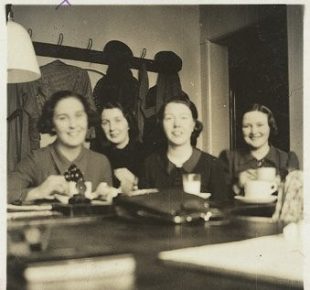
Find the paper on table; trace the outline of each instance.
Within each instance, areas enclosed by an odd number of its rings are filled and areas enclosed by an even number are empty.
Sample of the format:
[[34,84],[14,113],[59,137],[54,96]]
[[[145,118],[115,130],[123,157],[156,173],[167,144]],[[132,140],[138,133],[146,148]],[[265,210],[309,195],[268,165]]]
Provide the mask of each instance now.
[[10,212],[30,211],[43,211],[52,210],[52,206],[51,204],[35,205],[20,205],[8,204],[7,206],[7,210]]
[[284,239],[283,235],[275,235],[234,242],[202,246],[163,252],[159,253],[159,258],[164,261],[178,265],[187,265],[197,269],[203,269],[212,271],[216,271],[243,276],[253,277],[259,279],[277,283],[301,285],[303,280],[303,255],[302,250],[292,246],[288,241]]

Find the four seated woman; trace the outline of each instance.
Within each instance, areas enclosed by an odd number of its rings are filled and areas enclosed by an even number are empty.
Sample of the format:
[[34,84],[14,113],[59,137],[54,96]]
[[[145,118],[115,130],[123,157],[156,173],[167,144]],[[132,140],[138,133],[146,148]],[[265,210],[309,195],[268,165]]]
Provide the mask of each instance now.
[[82,96],[69,91],[59,91],[53,95],[44,105],[39,123],[39,129],[41,133],[48,133],[57,137],[55,142],[43,148],[36,150],[18,164],[16,170],[8,175],[8,202],[12,202],[18,200],[22,201],[26,200],[28,201],[40,199],[54,199],[56,193],[67,195],[69,194],[69,187],[64,175],[68,168],[74,164],[83,173],[85,181],[90,181],[97,194],[104,193],[107,184],[112,186],[112,176],[110,162],[104,155],[94,152],[84,147],[84,142],[88,127],[92,125],[92,112],[86,99]]
[[[101,117],[102,138],[98,138],[91,144],[91,148],[105,155],[94,152],[84,147],[85,136],[88,128],[93,122],[92,113],[85,98],[69,91],[60,91],[52,96],[45,104],[38,124],[41,133],[48,133],[57,137],[55,142],[46,147],[35,151],[19,163],[15,171],[9,174],[8,181],[8,202],[20,200],[54,199],[56,193],[69,195],[69,187],[64,175],[70,166],[75,165],[83,174],[86,181],[90,181],[95,192],[95,196],[109,194],[106,185],[120,186],[123,194],[137,189],[138,175],[140,188],[155,188],[159,189],[178,188],[182,189],[182,175],[186,173],[197,173],[201,175],[201,192],[212,192],[212,199],[222,201],[228,198],[228,188],[232,189],[237,194],[241,193],[245,184],[249,180],[256,179],[256,169],[260,167],[274,167],[279,178],[283,181],[289,172],[300,167],[295,152],[285,152],[275,147],[270,144],[270,137],[276,135],[277,131],[276,123],[271,111],[263,105],[255,104],[244,113],[242,121],[242,133],[247,148],[231,151],[225,150],[220,155],[221,162],[211,155],[196,148],[197,139],[202,130],[202,125],[198,118],[197,109],[185,93],[167,100],[162,107],[158,117],[163,137],[162,146],[146,158],[142,167],[145,152],[136,138],[137,134],[133,116],[126,112],[119,103],[108,103],[102,108]],[[114,174],[114,182],[112,179],[111,162]]]
[[184,92],[182,95],[174,97],[165,102],[159,114],[159,121],[163,131],[165,143],[158,151],[146,158],[143,172],[143,176],[138,185],[143,188],[156,188],[160,189],[171,188],[178,188],[182,189],[182,174],[187,173],[197,173],[201,175],[201,191],[213,193],[211,199],[218,200],[226,200],[226,189],[224,179],[224,172],[220,161],[216,158],[200,150],[195,147],[197,139],[202,130],[202,124],[198,120],[198,113],[196,107]]
[[298,158],[294,152],[285,152],[273,146],[270,139],[277,135],[277,127],[275,119],[271,110],[265,106],[258,104],[253,104],[244,112],[242,120],[242,131],[245,148],[233,150],[232,151],[226,150],[221,153],[219,158],[223,162],[225,169],[227,186],[236,194],[240,194],[243,190],[244,186],[248,180],[254,180],[257,178],[256,173],[256,169],[262,167],[273,167],[276,169],[277,179],[284,180],[288,172],[299,168]]

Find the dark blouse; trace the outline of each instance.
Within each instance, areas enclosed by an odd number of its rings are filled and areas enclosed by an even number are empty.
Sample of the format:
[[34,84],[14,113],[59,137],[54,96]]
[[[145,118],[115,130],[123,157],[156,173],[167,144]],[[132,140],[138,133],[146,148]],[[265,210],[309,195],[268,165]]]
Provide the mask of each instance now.
[[[112,170],[120,168],[126,168],[139,178],[141,174],[142,169],[142,165],[145,154],[144,148],[141,143],[137,142],[129,142],[125,148],[119,149],[114,146],[100,146],[93,144],[91,147],[91,149],[97,152],[104,154],[109,160],[111,164]],[[113,181],[113,185],[117,187],[121,184],[119,182],[114,176]]]
[[181,168],[176,167],[175,165],[168,160],[166,152],[162,151],[152,154],[144,161],[144,169],[139,184],[139,188],[156,188],[160,189],[175,188],[182,188],[182,173],[197,173],[201,174],[201,191],[213,193],[211,197],[213,200],[222,201],[227,199],[227,189],[224,180],[224,171],[221,164],[217,158],[198,149],[194,148],[193,152],[190,158],[185,162]]
[[225,180],[228,187],[232,188],[233,184],[237,183],[239,174],[241,172],[250,169],[256,169],[260,167],[275,167],[277,172],[280,176],[283,181],[290,170],[299,169],[299,162],[297,156],[293,151],[288,153],[277,148],[271,145],[268,153],[263,159],[259,160],[252,156],[249,150],[243,149],[234,150],[232,151],[226,150],[222,152],[219,157],[224,167],[225,173]]

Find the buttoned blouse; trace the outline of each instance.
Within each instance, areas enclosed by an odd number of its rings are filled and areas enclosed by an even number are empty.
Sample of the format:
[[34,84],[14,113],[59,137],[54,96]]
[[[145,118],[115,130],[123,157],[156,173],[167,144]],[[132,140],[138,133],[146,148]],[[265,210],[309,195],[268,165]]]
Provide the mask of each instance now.
[[194,147],[192,154],[188,160],[184,163],[182,167],[176,167],[168,158],[166,152],[162,151],[152,154],[144,161],[144,169],[139,184],[139,188],[156,188],[160,189],[175,188],[182,188],[182,173],[197,173],[201,175],[201,192],[208,192],[212,193],[212,199],[217,200],[227,200],[227,189],[224,180],[224,171],[221,164],[217,158]]
[[244,171],[250,169],[256,169],[260,167],[272,167],[276,168],[276,171],[280,176],[283,181],[290,170],[299,169],[299,162],[297,156],[294,152],[286,152],[277,148],[273,146],[270,146],[270,149],[267,155],[263,159],[259,160],[252,156],[249,150],[244,149],[232,150],[225,150],[220,154],[219,158],[224,166],[225,174],[225,180],[228,187],[232,188],[233,184],[237,183],[239,174]]
[[85,181],[92,181],[92,188],[94,191],[100,182],[105,182],[112,186],[112,176],[110,163],[106,157],[102,154],[97,153],[83,147],[78,157],[74,161],[70,161],[60,152],[56,149],[55,142],[46,147],[35,150],[20,162],[17,166],[15,171],[10,173],[8,177],[8,203],[18,199],[23,200],[30,189],[38,186],[46,180],[49,175],[63,175],[73,163],[82,171]]

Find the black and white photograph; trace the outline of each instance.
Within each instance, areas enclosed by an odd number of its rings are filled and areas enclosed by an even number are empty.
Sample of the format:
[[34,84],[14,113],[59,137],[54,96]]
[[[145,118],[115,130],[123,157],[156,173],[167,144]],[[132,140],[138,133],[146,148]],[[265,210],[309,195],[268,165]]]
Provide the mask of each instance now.
[[305,99],[306,71],[306,12],[308,7],[305,3],[229,2],[158,1],[122,2],[64,0],[7,2],[2,7],[5,49],[4,74],[1,145],[2,149],[2,204],[3,244],[0,289],[15,290],[190,290],[194,289],[217,290],[245,289],[264,290],[289,290],[308,289],[306,244],[310,241],[305,232],[309,219],[304,189],[307,182],[305,119],[309,102]]

